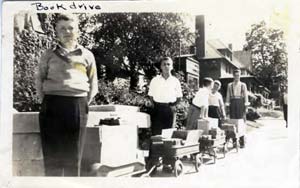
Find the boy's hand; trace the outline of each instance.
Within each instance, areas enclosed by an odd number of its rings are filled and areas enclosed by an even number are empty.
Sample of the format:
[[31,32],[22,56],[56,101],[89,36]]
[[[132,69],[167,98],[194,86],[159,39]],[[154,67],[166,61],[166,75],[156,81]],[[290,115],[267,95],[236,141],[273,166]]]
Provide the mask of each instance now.
[[152,100],[150,99],[145,101],[145,106],[149,108],[153,108],[154,106],[154,104]]

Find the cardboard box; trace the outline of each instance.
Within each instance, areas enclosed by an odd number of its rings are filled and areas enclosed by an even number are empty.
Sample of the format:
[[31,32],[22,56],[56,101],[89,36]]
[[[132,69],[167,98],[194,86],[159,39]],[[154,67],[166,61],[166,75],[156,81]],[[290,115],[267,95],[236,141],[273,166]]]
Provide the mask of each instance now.
[[183,139],[185,144],[183,145],[186,145],[198,143],[199,138],[202,136],[203,132],[203,130],[178,130],[173,132],[172,138],[178,138]]
[[236,132],[236,128],[235,124],[223,123],[222,126],[222,130],[227,131],[229,131]]
[[129,126],[103,126],[99,127],[99,130],[101,146],[100,162],[105,165],[112,166],[119,166],[131,163],[136,161],[138,144],[137,143],[138,137],[137,130],[137,126],[127,125]]
[[238,135],[239,136],[237,137],[244,136],[246,132],[246,124],[244,120],[245,119],[226,119],[224,123],[233,124],[236,126],[236,131]]
[[183,141],[182,143],[183,140],[178,138],[172,138],[170,139],[164,139],[163,141],[164,147],[169,148],[173,147],[174,146],[179,146],[183,145]]
[[164,138],[171,138],[173,134],[174,131],[176,131],[176,128],[171,128],[167,129],[162,129],[162,134],[160,135]]
[[151,123],[150,119],[150,115],[142,112],[124,111],[115,111],[109,112],[91,111],[88,116],[87,127],[94,127],[94,126],[99,124],[100,119],[112,118],[117,119],[115,118],[119,118],[120,124],[121,126],[126,125],[134,126],[138,126],[138,128],[150,128]]
[[93,106],[89,106],[89,110],[92,111],[110,112],[113,111],[122,111],[129,112],[127,111],[134,112],[139,112],[140,110],[140,108],[136,106],[124,105],[91,105]]
[[213,128],[217,128],[218,126],[218,119],[212,118],[208,118],[206,119],[200,119],[198,120],[197,129],[203,130],[203,134],[209,134],[209,130]]

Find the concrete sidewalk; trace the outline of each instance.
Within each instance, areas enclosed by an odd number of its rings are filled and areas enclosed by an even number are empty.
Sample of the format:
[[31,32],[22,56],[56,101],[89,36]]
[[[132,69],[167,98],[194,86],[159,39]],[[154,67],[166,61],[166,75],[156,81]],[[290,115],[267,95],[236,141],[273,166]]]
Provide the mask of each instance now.
[[[217,160],[216,164],[212,164],[209,162],[205,165],[201,166],[200,172],[196,173],[194,166],[191,164],[184,163],[185,167],[185,173],[180,179],[192,185],[196,185],[200,184],[207,185],[214,187],[224,187],[225,185],[231,187],[258,187],[287,187],[292,186],[295,176],[298,166],[296,166],[298,158],[295,148],[291,148],[289,144],[288,134],[288,130],[285,126],[285,122],[280,119],[267,119],[263,120],[258,120],[257,122],[265,125],[248,133],[247,138],[246,148],[238,151],[232,150],[226,155],[226,158]],[[154,177],[173,177],[173,174],[160,171]]]

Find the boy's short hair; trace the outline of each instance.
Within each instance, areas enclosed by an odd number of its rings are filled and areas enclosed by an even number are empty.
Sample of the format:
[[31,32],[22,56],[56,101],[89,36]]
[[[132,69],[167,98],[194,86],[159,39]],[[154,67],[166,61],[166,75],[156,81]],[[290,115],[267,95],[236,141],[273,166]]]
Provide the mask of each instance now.
[[210,85],[213,81],[213,79],[209,77],[205,77],[203,80],[203,86],[206,87]]
[[59,13],[59,15],[58,13],[55,19],[54,26],[55,29],[56,27],[56,25],[58,22],[63,20],[64,21],[73,21],[78,23],[78,18],[73,14],[63,14]]
[[219,85],[220,88],[221,86],[221,82],[219,80],[215,80],[214,83],[215,84]]
[[233,72],[233,74],[237,73],[241,73],[241,70],[239,69],[235,69]]
[[173,65],[173,60],[169,57],[163,57],[162,59],[161,57],[160,64],[161,66],[162,62],[166,61],[170,61]]

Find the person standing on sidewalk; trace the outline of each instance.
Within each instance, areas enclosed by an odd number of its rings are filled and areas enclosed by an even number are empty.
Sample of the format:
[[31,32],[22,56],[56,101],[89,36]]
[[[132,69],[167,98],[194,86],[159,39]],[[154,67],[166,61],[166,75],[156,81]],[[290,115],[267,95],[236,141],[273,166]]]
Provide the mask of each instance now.
[[157,76],[152,79],[149,86],[149,90],[148,94],[153,105],[153,109],[151,115],[151,127],[152,135],[159,135],[162,133],[162,129],[165,129],[174,127],[174,121],[176,117],[176,105],[180,100],[182,96],[182,92],[181,85],[178,79],[171,74],[171,72],[173,69],[173,61],[170,57],[166,57],[161,60],[160,64],[161,74]]
[[213,81],[211,78],[207,77],[203,79],[203,85],[204,87],[199,89],[195,95],[190,106],[186,123],[186,129],[188,130],[192,130],[197,129],[197,120],[199,119],[203,119],[208,117],[209,93],[210,94],[212,88],[213,82]]
[[284,88],[283,96],[282,97],[283,111],[284,115],[284,119],[286,122],[286,129],[288,126],[288,111],[287,113],[288,109],[288,97],[287,90],[288,89]]
[[208,117],[215,118],[217,118],[219,123],[218,125],[220,129],[221,127],[221,119],[224,119],[226,116],[223,99],[222,95],[219,92],[220,87],[221,89],[221,85],[220,81],[216,80],[214,82],[212,90],[209,95],[209,102],[208,113]]
[[42,146],[44,158],[45,176],[80,176],[80,166],[85,136],[85,132],[88,114],[88,105],[92,100],[98,91],[98,83],[96,66],[94,56],[89,50],[78,44],[77,40],[79,33],[77,18],[72,15],[68,15],[60,14],[55,21],[55,31],[58,42],[57,46],[53,49],[46,50],[42,55],[39,62],[36,78],[36,83],[37,95],[42,103],[39,118]]
[[[244,83],[240,81],[241,72],[239,69],[235,69],[233,73],[234,81],[228,84],[227,89],[226,102],[226,106],[229,106],[229,109],[230,119],[242,119],[246,120],[246,109],[248,105],[249,107],[248,96],[247,85]],[[245,133],[246,127],[242,127],[239,131],[240,138],[239,139],[240,147],[243,148],[245,147]],[[245,126],[246,125],[246,121],[244,125]]]

